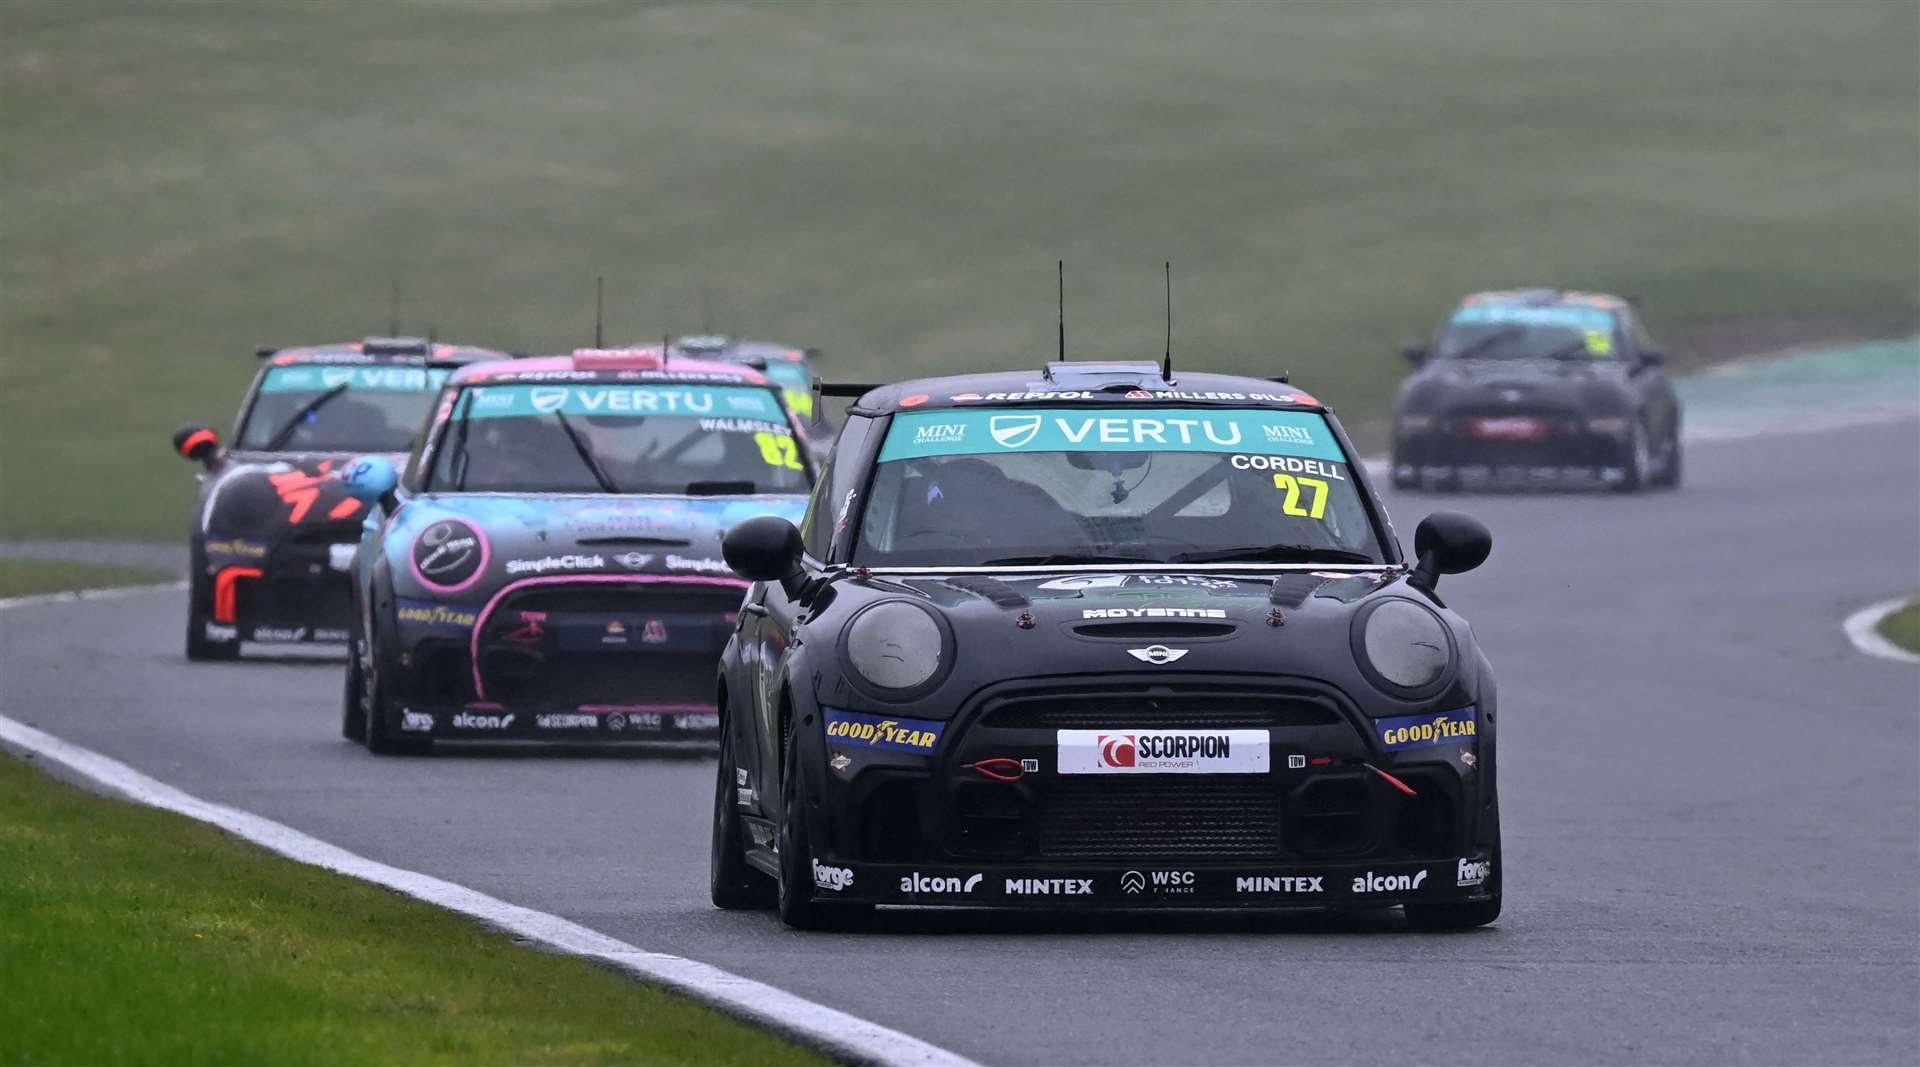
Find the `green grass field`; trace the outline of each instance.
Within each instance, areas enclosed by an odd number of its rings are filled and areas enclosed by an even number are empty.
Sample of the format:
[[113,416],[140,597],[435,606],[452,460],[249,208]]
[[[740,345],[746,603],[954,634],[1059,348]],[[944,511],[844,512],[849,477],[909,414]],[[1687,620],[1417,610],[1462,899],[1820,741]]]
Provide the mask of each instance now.
[[1920,653],[1920,600],[1882,618],[1877,627],[1879,633],[1889,641],[1910,652]]
[[1920,315],[1920,13],[1903,3],[1083,5],[127,4],[13,2],[0,6],[0,478],[8,495],[0,535],[176,536],[184,525],[189,473],[164,447],[169,430],[189,417],[226,425],[260,343],[312,342],[386,330],[389,281],[404,283],[407,328],[516,348],[560,350],[589,339],[594,275],[608,276],[611,338],[637,341],[704,326],[824,346],[827,372],[847,379],[1037,364],[1053,353],[1053,262],[1068,260],[1069,343],[1075,357],[1155,356],[1162,335],[1158,264],[1174,260],[1180,364],[1268,373],[1284,370],[1352,416],[1367,444],[1401,373],[1397,343],[1425,332],[1464,289],[1550,282],[1639,293],[1682,356],[1717,323],[1758,323],[1753,338],[1897,331]]
[[461,918],[374,886],[281,859],[198,822],[82,792],[0,753],[0,1064],[412,1064],[823,1064],[822,1059],[686,1000],[579,960],[533,951]]
[[38,560],[0,559],[0,598],[118,586],[147,584],[165,581],[174,576],[160,571],[116,566]]

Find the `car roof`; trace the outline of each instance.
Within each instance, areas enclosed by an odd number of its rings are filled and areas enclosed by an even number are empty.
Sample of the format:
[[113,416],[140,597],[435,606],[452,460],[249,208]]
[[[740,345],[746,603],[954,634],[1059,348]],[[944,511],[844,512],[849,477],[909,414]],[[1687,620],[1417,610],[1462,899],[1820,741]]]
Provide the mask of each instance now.
[[1631,305],[1631,300],[1610,294],[1582,291],[1545,288],[1494,290],[1471,293],[1462,299],[1459,306],[1487,303],[1515,303],[1540,306],[1573,304],[1613,311],[1623,311]]
[[304,364],[407,365],[440,364],[467,364],[490,360],[504,360],[512,357],[509,352],[475,346],[436,342],[420,338],[398,337],[368,337],[361,341],[259,349],[259,355],[273,366]]
[[730,338],[724,335],[686,335],[673,342],[676,359],[682,353],[693,358],[703,358],[726,361],[739,361],[762,359],[772,362],[804,363],[806,359],[805,350],[777,343]]
[[[614,382],[632,384],[657,383],[767,385],[766,376],[743,364],[682,358],[670,355],[663,363],[659,361],[660,345],[646,347],[606,350],[581,349],[570,355],[537,356],[472,364],[456,370],[447,383],[452,385],[482,382],[508,383],[517,381]],[[593,365],[594,355],[611,356],[613,365]],[[580,357],[589,356],[584,366]],[[623,362],[621,356],[633,357]]]
[[1151,401],[1182,405],[1279,408],[1323,412],[1330,409],[1302,390],[1277,380],[1222,374],[1175,371],[1171,378],[1162,378],[1160,364],[1148,361],[1074,361],[1050,363],[1040,370],[992,372],[909,380],[874,388],[861,396],[849,410],[862,415],[1007,404],[1093,404],[1122,406],[1130,402]]

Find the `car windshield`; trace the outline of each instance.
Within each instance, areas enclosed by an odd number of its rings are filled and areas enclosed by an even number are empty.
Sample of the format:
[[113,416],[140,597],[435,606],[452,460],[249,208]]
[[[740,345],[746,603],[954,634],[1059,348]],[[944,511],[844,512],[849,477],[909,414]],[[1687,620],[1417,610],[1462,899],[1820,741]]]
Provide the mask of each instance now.
[[1604,308],[1576,304],[1542,305],[1475,303],[1458,308],[1441,334],[1437,348],[1439,359],[1511,360],[1522,359],[1609,359],[1615,355],[1615,315]]
[[905,412],[893,416],[863,510],[853,561],[869,566],[1006,565],[1088,562],[1378,562],[1381,558],[1369,515],[1339,442],[1321,414],[1259,409],[1129,407],[1065,409],[1004,408]]
[[450,373],[449,369],[412,366],[298,364],[272,367],[265,373],[237,436],[236,449],[308,452],[404,452],[409,448],[440,385]]
[[459,395],[447,424],[440,430],[427,488],[437,491],[604,493],[723,495],[808,492],[812,481],[803,451],[792,435],[786,412],[772,391],[756,386],[591,383],[553,384],[502,383],[467,387]]

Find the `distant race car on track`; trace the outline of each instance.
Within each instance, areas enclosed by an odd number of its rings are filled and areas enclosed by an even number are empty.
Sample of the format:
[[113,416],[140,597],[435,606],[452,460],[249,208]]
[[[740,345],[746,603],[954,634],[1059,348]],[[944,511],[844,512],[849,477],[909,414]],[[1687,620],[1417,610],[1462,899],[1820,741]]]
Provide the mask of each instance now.
[[203,465],[190,533],[191,570],[185,653],[195,661],[238,657],[243,641],[286,643],[345,641],[349,611],[346,569],[359,538],[365,508],[330,477],[352,456],[372,452],[404,454],[422,425],[440,385],[454,367],[476,360],[505,358],[505,353],[409,338],[368,338],[362,342],[261,350],[262,366],[243,402],[232,440],[223,450],[218,434],[203,423],[184,426],[172,438],[176,452]]
[[734,339],[721,335],[689,335],[675,341],[676,349],[690,357],[747,364],[761,370],[770,381],[782,389],[788,405],[806,425],[810,440],[823,457],[833,440],[834,426],[828,411],[817,406],[813,392],[814,370],[812,363],[820,357],[818,348],[798,349],[770,343]]
[[757,515],[799,516],[814,478],[804,433],[774,385],[747,366],[668,358],[653,348],[602,350],[466,367],[448,379],[425,438],[400,476],[382,456],[357,461],[342,483],[373,508],[354,568],[354,630],[343,704],[343,733],[378,753],[422,751],[436,738],[584,740],[712,738],[718,725],[713,696],[717,655],[731,631],[747,583],[731,572],[719,554],[722,532]]
[[1391,468],[1395,487],[1455,488],[1464,484],[1581,483],[1624,490],[1678,485],[1682,468],[1679,401],[1662,367],[1663,357],[1630,302],[1612,296],[1542,289],[1473,294],[1461,302],[1429,345],[1410,345],[1404,354],[1419,368],[1402,386],[1394,410]]
[[826,926],[885,904],[1000,907],[1386,907],[1401,904],[1416,926],[1459,928],[1493,921],[1502,900],[1493,675],[1468,626],[1434,595],[1436,577],[1477,567],[1492,546],[1486,528],[1461,514],[1435,514],[1420,525],[1410,566],[1339,425],[1319,402],[1289,385],[1206,373],[1165,377],[1154,363],[1053,363],[1040,373],[983,374],[908,382],[867,391],[851,408],[825,475],[800,526],[768,517],[736,525],[723,542],[728,564],[755,581],[721,664],[722,737],[713,822],[711,898],[724,909],[773,905],[796,927]]

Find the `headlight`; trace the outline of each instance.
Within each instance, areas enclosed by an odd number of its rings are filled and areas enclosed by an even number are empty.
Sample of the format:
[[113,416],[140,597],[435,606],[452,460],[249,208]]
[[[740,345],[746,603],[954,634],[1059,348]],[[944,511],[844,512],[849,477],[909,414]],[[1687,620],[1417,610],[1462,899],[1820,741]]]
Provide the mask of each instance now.
[[1587,427],[1590,433],[1603,435],[1623,437],[1627,436],[1630,421],[1625,417],[1597,417],[1587,419]]
[[941,627],[928,612],[905,601],[884,601],[862,610],[850,623],[845,637],[846,659],[860,678],[877,688],[894,691],[909,690],[923,686],[941,671],[945,642]]
[[1432,415],[1422,415],[1406,414],[1401,416],[1400,422],[1402,430],[1415,432],[1427,430],[1434,420]]
[[1451,636],[1437,615],[1413,601],[1391,597],[1378,602],[1357,619],[1360,629],[1355,645],[1362,665],[1379,682],[1384,681],[1390,690],[1425,691],[1437,686],[1449,673],[1455,660]]

